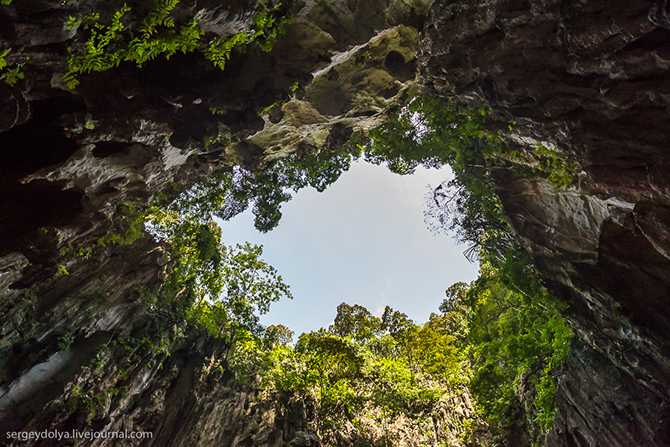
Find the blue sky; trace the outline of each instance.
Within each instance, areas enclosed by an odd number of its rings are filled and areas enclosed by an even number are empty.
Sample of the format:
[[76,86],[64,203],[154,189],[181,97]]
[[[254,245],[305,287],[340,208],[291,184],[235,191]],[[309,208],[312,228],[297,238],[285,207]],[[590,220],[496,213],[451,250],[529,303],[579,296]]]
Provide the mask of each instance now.
[[413,176],[401,176],[391,173],[384,167],[358,161],[322,194],[308,187],[300,191],[282,208],[283,216],[277,228],[266,234],[258,233],[253,226],[253,216],[249,210],[227,222],[221,222],[224,243],[231,244],[247,241],[264,246],[263,259],[275,267],[290,286],[294,299],[274,303],[270,312],[261,318],[264,325],[281,323],[289,327],[297,335],[327,326],[334,320],[337,306],[342,302],[362,305],[380,317],[386,304],[405,313],[417,323],[425,322],[444,299],[446,288],[455,282],[476,279],[478,266],[467,261],[462,253],[467,247],[457,244],[449,235],[432,235],[423,220],[424,200],[428,184],[436,185],[452,176],[447,166],[439,170],[418,168]]

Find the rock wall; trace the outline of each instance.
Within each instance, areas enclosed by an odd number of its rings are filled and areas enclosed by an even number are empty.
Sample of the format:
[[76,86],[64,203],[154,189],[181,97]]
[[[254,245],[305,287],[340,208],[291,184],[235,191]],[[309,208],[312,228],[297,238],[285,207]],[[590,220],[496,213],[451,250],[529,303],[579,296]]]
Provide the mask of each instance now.
[[[379,113],[400,101],[415,76],[417,37],[430,1],[283,2],[297,17],[269,53],[235,53],[221,72],[197,52],[158,59],[139,69],[128,62],[110,71],[85,74],[73,92],[62,84],[67,67],[67,49],[84,30],[66,26],[69,16],[79,19],[94,10],[108,21],[124,2],[18,1],[0,8],[0,31],[10,67],[20,64],[25,77],[12,87],[0,81],[0,376],[0,437],[9,429],[60,428],[122,429],[130,426],[155,431],[151,445],[278,445],[290,441],[311,443],[303,413],[280,414],[236,382],[219,359],[228,348],[223,342],[188,333],[165,339],[167,315],[154,315],[142,296],[159,285],[166,266],[161,246],[145,238],[130,246],[106,247],[84,263],[66,248],[91,246],[104,235],[126,231],[129,205],[139,210],[172,182],[190,185],[200,177],[236,164],[257,170],[267,161],[293,152],[338,147],[353,131],[377,125]],[[498,175],[499,194],[520,241],[532,252],[548,284],[567,303],[576,334],[571,354],[559,378],[557,418],[545,443],[557,446],[664,446],[670,444],[669,246],[670,202],[668,176],[670,31],[666,1],[473,0],[464,2],[439,1],[432,6],[421,39],[420,75],[441,94],[491,106],[490,129],[504,129],[510,142],[530,148],[541,142],[580,164],[580,185],[562,192],[540,179]],[[179,18],[197,15],[208,36],[226,37],[251,26],[251,2],[184,1],[175,9]],[[275,103],[283,104],[261,117],[257,112]],[[127,2],[140,13],[140,2]]]
[[[147,299],[165,277],[167,260],[162,245],[146,237],[128,245],[100,246],[86,257],[78,253],[110,234],[124,234],[137,211],[141,212],[158,193],[170,190],[172,184],[188,186],[204,176],[239,165],[251,170],[261,169],[266,162],[296,152],[337,149],[356,130],[377,125],[379,113],[399,101],[413,81],[419,29],[430,1],[281,2],[280,15],[292,11],[295,18],[269,52],[233,52],[222,72],[198,51],[146,62],[141,69],[128,62],[110,70],[79,75],[79,85],[71,91],[62,80],[68,69],[68,49],[87,34],[81,25],[67,25],[97,11],[105,24],[126,2],[131,9],[128,25],[137,24],[148,12],[146,2],[28,1],[0,6],[0,29],[9,69],[19,66],[24,77],[13,86],[0,81],[0,374],[0,435],[3,445],[71,445],[55,441],[10,442],[5,433],[16,430],[136,430],[153,432],[154,437],[141,445],[166,446],[242,446],[317,445],[313,434],[306,431],[306,414],[298,405],[279,414],[271,400],[237,382],[226,361],[229,344],[182,327],[168,313]],[[207,39],[229,37],[252,26],[253,1],[183,1],[174,10],[175,21],[183,23],[195,16]],[[139,445],[134,441],[109,440],[95,445]],[[277,103],[268,114],[258,112]]]
[[569,316],[576,333],[569,358],[559,378],[555,427],[545,441],[551,446],[661,446],[670,445],[670,325],[670,291],[668,246],[670,199],[667,143],[670,139],[669,87],[670,27],[666,1],[615,2],[604,0],[564,1],[524,1],[484,0],[463,2],[441,1],[433,6],[423,42],[422,75],[441,95],[453,96],[470,103],[487,104],[493,112],[488,127],[505,132],[510,144],[531,149],[540,142],[580,164],[579,185],[562,192],[543,180],[500,174],[496,179],[505,210],[522,244],[531,250],[548,286],[570,305]]

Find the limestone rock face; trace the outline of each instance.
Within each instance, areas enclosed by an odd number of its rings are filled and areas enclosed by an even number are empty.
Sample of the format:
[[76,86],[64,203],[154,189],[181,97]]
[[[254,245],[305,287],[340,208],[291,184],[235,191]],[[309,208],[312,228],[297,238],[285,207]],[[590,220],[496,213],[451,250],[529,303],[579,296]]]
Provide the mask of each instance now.
[[[153,432],[154,438],[142,445],[167,446],[249,446],[318,445],[307,428],[304,409],[289,407],[280,415],[273,404],[236,382],[224,361],[229,345],[222,341],[164,326],[172,321],[146,300],[164,278],[168,259],[162,246],[146,237],[130,245],[108,246],[89,255],[77,253],[78,247],[90,247],[107,234],[124,234],[134,209],[140,211],[172,183],[189,186],[202,177],[239,164],[250,170],[261,169],[266,162],[294,153],[337,149],[355,131],[377,125],[381,111],[397,103],[414,80],[418,32],[431,1],[283,1],[278,13],[293,12],[295,18],[269,52],[233,52],[222,72],[199,52],[157,58],[140,67],[128,62],[110,70],[79,75],[77,89],[69,90],[62,78],[68,70],[68,48],[86,39],[86,31],[78,22],[94,10],[106,25],[125,3],[131,8],[126,25],[133,26],[150,12],[147,1],[16,1],[0,8],[0,28],[9,68],[18,66],[25,77],[12,86],[0,81],[0,417],[1,444],[8,430],[80,429],[113,431],[134,428]],[[173,10],[176,23],[185,23],[195,17],[208,40],[250,30],[257,1],[182,1]],[[95,445],[121,445],[117,440]],[[31,445],[57,445],[46,441]]]
[[[92,10],[100,14],[99,22],[107,24],[124,3],[104,2],[30,2],[2,7],[0,14],[11,52],[5,57],[10,67],[20,64],[25,78],[12,87],[0,84],[0,131],[4,129],[1,153],[6,162],[2,164],[2,224],[8,229],[0,238],[0,256],[22,248],[37,237],[38,228],[71,226],[79,235],[85,230],[108,231],[116,206],[129,201],[140,208],[169,182],[191,183],[201,176],[237,163],[256,170],[265,160],[284,156],[302,147],[321,149],[334,125],[342,135],[377,124],[373,117],[394,102],[414,76],[418,31],[409,25],[417,26],[430,4],[420,0],[405,2],[284,2],[282,12],[292,9],[295,18],[269,52],[234,53],[222,72],[199,53],[175,54],[168,60],[161,56],[139,68],[128,62],[115,69],[81,75],[76,90],[69,90],[60,78],[67,72],[67,47],[83,40],[86,31],[67,23],[70,16],[79,21]],[[180,2],[175,10],[176,19],[195,16],[207,39],[229,36],[250,29],[255,2],[229,2],[225,7],[216,2]],[[130,4],[129,26],[147,14],[146,6]],[[275,105],[266,116],[258,112]],[[33,203],[31,212],[20,204]]]
[[[270,52],[233,53],[222,72],[197,52],[147,62],[141,70],[127,62],[111,70],[81,75],[78,88],[69,91],[62,79],[68,68],[68,48],[86,31],[66,23],[96,11],[107,24],[124,1],[18,0],[0,8],[0,32],[10,68],[20,64],[25,77],[12,86],[0,83],[0,431],[44,428],[110,430],[138,427],[155,432],[151,445],[247,446],[316,445],[306,426],[304,410],[296,406],[280,414],[236,381],[219,360],[230,346],[189,332],[167,341],[160,323],[170,320],[146,303],[146,293],[156,289],[166,273],[164,247],[146,238],[130,246],[109,247],[84,262],[67,248],[92,245],[103,236],[124,230],[128,205],[140,210],[172,182],[188,186],[199,178],[237,164],[252,170],[295,151],[334,150],[354,132],[379,124],[380,113],[402,100],[419,68],[423,80],[443,94],[491,107],[491,129],[509,129],[505,137],[518,146],[547,143],[581,165],[579,186],[562,192],[539,178],[496,177],[502,202],[520,241],[533,253],[549,287],[570,304],[569,315],[577,335],[559,380],[555,429],[542,441],[551,446],[665,446],[670,444],[670,243],[670,174],[667,145],[670,140],[670,24],[665,1],[470,0],[461,2],[420,0],[284,1],[283,8],[296,16]],[[182,0],[174,11],[179,21],[195,16],[208,38],[228,37],[251,28],[255,1]],[[129,1],[136,21],[149,10],[146,2]]]
[[596,0],[578,1],[475,1],[435,3],[424,39],[422,65],[427,72],[425,79],[441,92],[471,103],[486,103],[492,110],[491,129],[505,129],[511,144],[523,144],[523,140],[548,142],[581,166],[579,186],[565,191],[555,190],[546,181],[499,176],[496,180],[504,207],[521,242],[532,252],[549,286],[570,304],[569,314],[576,331],[572,352],[559,380],[556,425],[545,441],[552,446],[662,446],[670,444],[670,325],[670,281],[667,245],[670,206],[668,142],[670,138],[669,87],[670,24],[667,18],[666,2],[649,0],[624,3]]

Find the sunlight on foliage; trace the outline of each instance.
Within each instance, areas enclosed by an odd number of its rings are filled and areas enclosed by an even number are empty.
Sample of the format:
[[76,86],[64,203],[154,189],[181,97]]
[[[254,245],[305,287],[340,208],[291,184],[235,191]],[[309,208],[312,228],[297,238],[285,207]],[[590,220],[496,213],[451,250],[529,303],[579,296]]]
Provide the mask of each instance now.
[[[445,402],[466,398],[469,390],[475,400],[475,410],[488,422],[498,442],[503,442],[512,426],[521,425],[540,438],[552,426],[556,385],[554,374],[569,353],[571,333],[560,313],[563,307],[540,283],[527,254],[511,250],[504,262],[495,267],[487,261],[482,264],[480,277],[471,284],[458,283],[448,288],[439,313],[432,314],[428,322],[418,326],[404,314],[387,306],[381,318],[373,315],[363,306],[343,303],[338,306],[337,315],[329,328],[301,335],[294,348],[276,341],[268,345],[256,340],[257,359],[255,369],[245,370],[245,374],[260,375],[264,388],[276,398],[281,412],[288,412],[291,403],[300,402],[307,410],[312,427],[325,446],[339,445],[346,439],[359,438],[367,440],[364,445],[395,445],[403,430],[410,426],[427,439],[446,442],[447,434],[443,429],[433,430]],[[467,440],[469,431],[478,424],[476,416],[469,415],[451,435]],[[525,403],[531,405],[521,420],[515,410]]]
[[[396,315],[396,321],[403,321],[403,327],[384,327],[380,319],[371,315],[363,306],[351,306],[343,303],[339,306],[336,322],[328,331],[322,330],[301,335],[294,349],[287,346],[280,346],[274,349],[271,358],[273,367],[263,375],[267,390],[289,397],[279,404],[287,406],[292,401],[300,401],[310,413],[314,431],[318,434],[324,445],[339,445],[345,437],[365,439],[365,445],[393,445],[402,435],[402,430],[412,427],[420,437],[429,439],[433,436],[434,418],[438,416],[453,392],[453,384],[437,379],[446,376],[439,371],[450,366],[437,359],[429,359],[435,368],[431,372],[422,361],[431,358],[431,352],[418,355],[423,346],[407,344],[400,334],[410,330],[421,332],[423,328],[412,323],[405,317],[401,319],[398,312],[388,308],[387,313]],[[394,329],[395,337],[389,333]]]
[[519,393],[523,394],[524,400],[532,402],[533,407],[529,414],[532,420],[526,421],[531,427],[535,423],[542,433],[549,430],[553,421],[556,386],[554,374],[567,357],[570,345],[571,333],[560,311],[565,307],[542,286],[527,254],[515,249],[510,251],[505,260],[496,267],[487,261],[482,264],[479,277],[459,300],[467,303],[471,310],[469,326],[470,353],[474,370],[470,388],[477,401],[479,410],[498,429],[504,430],[513,408],[521,405]]
[[493,154],[501,150],[503,143],[499,136],[486,133],[483,129],[483,118],[487,113],[485,109],[472,109],[454,102],[443,102],[419,96],[408,103],[407,110],[400,110],[390,116],[389,121],[372,132],[366,148],[366,159],[377,164],[385,163],[391,171],[400,174],[410,174],[419,165],[436,168],[449,164],[456,178],[434,188],[428,197],[426,217],[432,231],[446,231],[455,234],[458,240],[472,246],[466,253],[470,259],[475,259],[482,248],[490,252],[503,253],[510,244],[509,227],[494,189],[490,176],[496,165],[490,161]]
[[302,158],[292,155],[270,163],[262,171],[252,172],[237,166],[230,172],[224,172],[204,179],[182,194],[169,205],[169,209],[180,215],[182,219],[189,219],[203,223],[208,221],[213,216],[226,221],[241,213],[251,206],[255,219],[255,227],[262,232],[270,231],[277,226],[281,218],[281,206],[292,198],[290,191],[296,192],[309,185],[321,193],[351,166],[352,155],[345,152],[336,153],[318,152]]
[[270,304],[284,297],[292,298],[289,289],[275,269],[261,259],[262,247],[246,243],[232,248],[221,243],[221,230],[215,222],[202,223],[192,219],[185,219],[177,213],[165,208],[153,207],[147,217],[148,227],[156,239],[170,243],[170,262],[167,282],[163,286],[161,293],[172,303],[181,303],[183,311],[192,316],[214,336],[235,335],[235,328],[243,327],[257,335],[263,332],[258,315],[268,313]]
[[501,259],[510,247],[513,239],[492,179],[496,173],[515,175],[528,174],[546,178],[558,187],[567,187],[574,181],[577,165],[567,161],[556,152],[539,145],[532,155],[512,150],[500,134],[485,130],[485,119],[489,112],[484,107],[472,108],[450,100],[441,100],[420,96],[410,100],[407,106],[391,113],[387,122],[371,132],[367,140],[360,146],[365,150],[367,160],[376,164],[386,164],[391,171],[403,175],[413,173],[417,166],[438,168],[448,163],[456,178],[438,185],[427,196],[425,218],[433,232],[443,231],[455,235],[458,241],[468,244],[470,248],[465,253],[469,260],[475,260],[482,250]]
[[[556,374],[569,353],[571,333],[562,315],[563,305],[543,286],[528,254],[516,245],[492,179],[493,172],[518,168],[501,137],[483,131],[486,111],[419,97],[390,117],[390,122],[373,131],[360,147],[372,163],[385,163],[395,173],[408,174],[421,165],[435,168],[449,163],[456,178],[432,189],[425,214],[434,231],[448,231],[470,246],[467,253],[481,262],[480,277],[470,284],[457,283],[446,289],[446,298],[427,322],[418,325],[405,314],[387,306],[379,318],[360,305],[339,304],[333,324],[318,331],[300,335],[292,348],[293,333],[283,325],[262,327],[259,317],[281,298],[292,298],[289,288],[274,267],[262,260],[263,248],[252,244],[225,245],[216,219],[227,220],[252,207],[256,228],[264,232],[276,227],[281,217],[281,206],[298,190],[310,186],[321,192],[340,177],[359,153],[322,151],[292,156],[267,163],[261,170],[251,171],[238,167],[208,177],[186,190],[178,188],[157,198],[143,214],[127,203],[119,209],[130,224],[124,233],[106,235],[97,241],[95,248],[133,243],[147,230],[160,244],[165,280],[158,291],[141,293],[142,303],[171,322],[198,328],[202,334],[225,340],[226,349],[211,365],[233,372],[237,384],[256,388],[276,403],[278,415],[291,415],[297,404],[306,415],[309,426],[324,446],[343,445],[356,439],[357,445],[393,446],[409,434],[432,445],[468,444],[473,430],[487,424],[503,444],[515,426],[524,428],[537,440],[552,427],[555,410]],[[547,160],[546,178],[569,171],[569,163],[537,149]],[[160,27],[172,26],[158,11],[145,22],[150,37]],[[476,415],[470,414],[472,396]],[[445,425],[445,415],[454,420]]]
[[[577,166],[540,144],[532,155],[511,151],[501,135],[483,130],[487,110],[470,108],[455,102],[416,97],[406,107],[391,114],[387,123],[374,130],[364,146],[367,159],[378,164],[385,163],[391,171],[401,174],[412,173],[417,166],[434,167],[450,164],[455,178],[436,186],[427,196],[426,221],[434,232],[443,231],[454,234],[459,241],[470,245],[465,254],[470,260],[479,259],[481,263],[480,277],[470,286],[459,282],[447,290],[448,298],[439,309],[450,317],[433,315],[420,331],[407,331],[403,333],[407,347],[413,344],[422,347],[414,351],[426,372],[442,365],[452,365],[466,351],[470,361],[467,367],[453,370],[452,375],[469,378],[468,385],[477,402],[477,408],[502,439],[513,424],[522,424],[536,437],[549,430],[553,421],[556,389],[555,373],[568,356],[571,333],[561,313],[564,306],[543,287],[527,253],[516,246],[492,178],[494,173],[503,172],[507,175],[532,175],[546,178],[560,188],[571,185]],[[520,421],[513,416],[515,408],[521,408],[521,400],[532,403],[532,408],[526,410],[530,420]]]
[[102,23],[98,14],[87,15],[81,20],[71,16],[67,24],[68,30],[77,27],[83,29],[84,42],[79,41],[70,49],[69,70],[62,79],[72,89],[78,85],[77,75],[94,71],[103,71],[117,66],[124,62],[134,62],[138,67],[162,55],[168,59],[176,53],[202,52],[218,68],[223,69],[233,50],[258,48],[263,51],[270,51],[277,37],[283,33],[284,26],[292,21],[292,15],[278,16],[281,3],[273,7],[266,1],[258,2],[254,15],[251,29],[237,34],[229,38],[212,38],[209,42],[205,41],[205,32],[194,19],[185,23],[176,23],[172,13],[179,3],[179,0],[155,0],[148,15],[140,20],[141,26],[131,26],[131,8],[125,5],[113,15],[109,24]]

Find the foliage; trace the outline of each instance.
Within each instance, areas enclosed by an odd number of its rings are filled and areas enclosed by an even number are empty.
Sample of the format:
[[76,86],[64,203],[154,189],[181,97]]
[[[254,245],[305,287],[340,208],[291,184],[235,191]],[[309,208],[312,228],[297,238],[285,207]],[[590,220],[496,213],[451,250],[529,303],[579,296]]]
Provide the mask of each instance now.
[[168,278],[161,291],[164,300],[178,306],[181,310],[207,329],[212,335],[219,336],[226,334],[234,338],[236,328],[244,328],[256,336],[263,332],[256,313],[267,313],[270,304],[284,296],[291,298],[289,289],[275,269],[261,259],[262,247],[247,243],[230,248],[221,242],[221,229],[212,221],[202,223],[187,214],[180,214],[172,209],[153,206],[147,217],[150,230],[157,239],[170,242],[170,268]]
[[[362,306],[341,303],[334,323],[329,328],[301,335],[294,349],[283,345],[274,349],[269,356],[271,367],[265,372],[263,381],[267,389],[276,393],[283,405],[296,401],[300,402],[308,409],[313,427],[325,445],[340,445],[345,437],[359,437],[366,440],[365,445],[393,445],[406,427],[396,422],[399,417],[427,437],[431,435],[433,423],[425,424],[439,414],[446,398],[454,391],[447,371],[460,369],[462,359],[446,358],[440,348],[444,346],[442,329],[436,330],[437,322],[418,327],[405,315],[390,308],[385,311],[387,325]],[[430,344],[435,349],[426,349]]]
[[71,346],[73,341],[73,337],[71,333],[67,332],[63,332],[58,338],[58,346],[60,350],[67,350]]
[[475,167],[479,167],[501,142],[496,136],[487,134],[483,129],[483,120],[479,117],[486,116],[485,108],[473,109],[453,101],[441,101],[419,95],[410,101],[406,107],[392,110],[386,123],[373,130],[367,143],[366,159],[375,164],[386,163],[392,172],[403,175],[412,173],[420,165],[427,167],[439,167],[449,163],[455,171]]
[[[262,260],[262,247],[247,243],[229,247],[221,242],[221,230],[210,216],[200,215],[197,208],[179,210],[179,201],[168,205],[161,203],[162,198],[154,201],[145,212],[140,212],[130,203],[121,204],[117,209],[129,224],[123,233],[113,233],[99,238],[92,246],[79,248],[75,256],[88,259],[96,250],[112,245],[130,245],[148,232],[162,245],[157,250],[165,250],[161,261],[165,268],[166,278],[157,291],[142,287],[135,290],[140,300],[160,319],[168,319],[168,326],[174,327],[188,325],[200,327],[214,337],[225,337],[233,344],[238,341],[243,344],[245,337],[262,337],[266,330],[260,324],[258,315],[268,312],[270,304],[284,297],[291,298],[290,290],[274,267]],[[291,337],[288,329],[277,326],[272,329],[274,341],[284,343]],[[60,253],[64,256],[75,249],[71,244]],[[64,266],[60,266],[57,275],[68,275]]]
[[[24,63],[15,64],[17,65],[12,68],[8,68],[8,64],[5,58],[9,53],[11,49],[0,50],[0,79],[9,85],[13,86],[20,80],[25,78],[25,75],[20,70]],[[2,3],[5,4],[10,4],[8,3]]]
[[145,216],[135,208],[134,204],[126,202],[119,205],[117,209],[124,218],[127,228],[121,233],[114,232],[98,238],[95,243],[89,246],[80,247],[77,249],[70,243],[65,249],[61,250],[61,255],[66,255],[72,251],[79,258],[88,259],[97,251],[105,247],[113,245],[130,245],[136,241],[144,237]]
[[321,193],[351,166],[351,155],[346,152],[329,153],[321,151],[302,158],[293,155],[270,163],[260,172],[251,172],[237,166],[230,172],[224,172],[204,179],[189,190],[183,193],[169,205],[169,209],[183,218],[205,223],[214,216],[224,220],[228,220],[252,206],[255,216],[255,227],[262,232],[269,231],[278,225],[282,215],[280,210],[283,203],[291,199],[290,190],[295,192],[309,185]]
[[531,165],[536,162],[535,172],[541,173],[551,182],[555,185],[566,188],[574,184],[577,178],[576,173],[578,168],[578,164],[569,160],[560,154],[554,149],[548,147],[542,143],[538,143],[535,148],[533,155],[536,161],[527,155],[514,152],[508,152],[512,158]]
[[[248,203],[253,202],[253,211],[255,215],[255,227],[262,232],[269,231],[278,225],[282,215],[280,209],[282,204],[290,200],[292,196],[287,191],[291,190],[295,192],[305,187],[310,186],[321,192],[338,179],[341,174],[349,169],[351,162],[351,155],[346,152],[330,153],[321,151],[301,159],[294,155],[281,159],[259,172],[252,175],[241,176],[233,196],[238,200]],[[230,214],[225,212],[218,216],[222,218]]]
[[498,135],[485,132],[483,119],[487,113],[484,108],[473,109],[451,101],[444,102],[426,97],[418,97],[411,100],[406,108],[398,110],[390,116],[388,122],[373,131],[367,144],[366,158],[375,164],[386,163],[391,171],[400,174],[410,174],[420,165],[427,167],[440,167],[447,163],[451,166],[455,178],[433,189],[427,200],[426,218],[433,230],[443,230],[454,233],[459,241],[470,244],[471,248],[466,253],[472,260],[481,249],[502,254],[510,244],[509,228],[499,200],[495,194],[491,176],[492,171],[498,168],[495,161],[494,154],[503,150],[504,143]]
[[266,1],[258,2],[251,29],[237,34],[229,38],[215,38],[208,43],[204,41],[205,32],[194,19],[186,23],[177,23],[172,13],[180,0],[155,0],[148,15],[140,20],[138,25],[132,25],[128,16],[132,9],[126,5],[115,12],[108,26],[102,23],[98,14],[92,14],[84,17],[81,21],[71,16],[68,21],[68,29],[82,25],[86,41],[77,43],[70,51],[69,70],[63,78],[69,88],[74,88],[78,83],[76,75],[93,71],[103,71],[117,66],[123,62],[132,62],[140,67],[145,63],[161,55],[169,59],[173,54],[200,51],[216,66],[223,69],[233,50],[245,48],[258,48],[264,51],[269,51],[277,37],[283,32],[283,27],[293,19],[290,15],[279,16],[281,3],[271,9]]
[[316,409],[316,432],[327,431],[339,428],[341,415],[354,412],[361,407],[360,397],[355,389],[355,381],[363,376],[362,368],[365,361],[357,345],[345,339],[328,334],[324,331],[302,334],[296,346],[296,352],[301,358],[305,365],[305,370],[302,380],[303,386],[310,387],[315,399]]
[[87,414],[86,423],[90,426],[97,412],[104,402],[103,396],[92,394],[85,391],[76,384],[71,387],[70,393],[66,402],[62,402],[62,409],[68,413],[72,413],[81,408],[85,410]]
[[[268,350],[265,355],[257,355],[255,374],[262,374],[266,389],[275,393],[285,412],[290,402],[301,402],[308,410],[313,427],[325,445],[340,445],[343,437],[359,436],[370,445],[394,445],[398,435],[396,420],[403,419],[418,427],[440,414],[444,399],[469,389],[474,397],[478,413],[488,421],[501,439],[513,424],[521,424],[538,436],[550,429],[553,420],[556,384],[554,374],[567,356],[571,334],[560,312],[563,307],[541,284],[527,254],[513,248],[503,260],[494,265],[486,259],[482,265],[480,277],[471,284],[458,283],[448,288],[439,314],[432,314],[428,322],[418,326],[404,314],[387,306],[381,318],[375,317],[363,306],[340,303],[335,321],[328,329],[301,335],[294,349],[282,343],[256,344],[257,351]],[[521,405],[521,398],[528,406],[528,420],[518,420],[513,410]],[[464,437],[467,423],[456,430]]]
[[83,117],[77,114],[73,114],[73,125],[65,127],[65,135],[69,138],[73,137],[80,134],[86,130],[92,130],[96,128],[97,122],[90,113],[86,113]]
[[534,396],[531,400],[534,407],[534,421],[543,432],[550,429],[554,414],[555,381],[553,374],[566,358],[569,351],[571,333],[560,311],[564,308],[541,284],[527,254],[516,249],[510,251],[504,261],[496,267],[487,262],[482,264],[480,276],[466,293],[466,299],[472,311],[470,318],[470,340],[475,368],[471,389],[483,414],[493,423],[499,425],[504,422],[518,400],[517,392],[523,388],[528,395]]
[[[556,387],[554,373],[567,356],[571,334],[561,314],[562,306],[542,285],[528,255],[516,246],[492,180],[494,173],[503,172],[507,175],[536,175],[546,178],[558,187],[570,186],[576,167],[555,151],[539,144],[532,154],[512,151],[499,134],[485,131],[486,109],[467,107],[454,102],[418,97],[391,114],[387,123],[373,131],[364,147],[367,159],[375,163],[386,163],[391,171],[401,174],[412,173],[417,166],[435,167],[450,164],[455,178],[433,188],[427,199],[426,220],[434,231],[454,232],[459,241],[471,244],[465,255],[471,259],[479,258],[482,263],[480,278],[471,285],[458,283],[447,289],[447,298],[440,308],[442,315],[432,315],[430,321],[420,328],[409,326],[394,336],[405,347],[411,367],[432,374],[458,380],[469,375],[462,373],[470,368],[469,386],[476,399],[480,413],[503,433],[509,424],[518,422],[511,417],[513,408],[520,404],[519,392],[531,403],[531,420],[525,422],[535,434],[548,430],[553,420]],[[469,367],[458,366],[460,353],[468,352]],[[392,313],[384,314],[383,321],[398,325],[402,320],[394,321]],[[453,365],[454,369],[446,370],[441,365]]]
[[391,171],[400,174],[411,174],[417,166],[438,167],[448,164],[454,173],[454,179],[441,183],[427,195],[425,216],[431,230],[453,233],[459,241],[470,245],[465,255],[473,261],[483,251],[502,260],[513,239],[492,179],[495,173],[503,171],[509,174],[526,172],[546,178],[559,187],[569,186],[573,182],[576,166],[554,151],[540,144],[531,155],[510,149],[500,134],[485,130],[486,109],[469,107],[450,100],[445,101],[419,96],[412,99],[406,107],[393,111],[385,124],[372,131],[367,142],[362,146],[366,151],[366,159],[377,164],[386,163]]
[[463,347],[458,345],[456,336],[450,330],[450,323],[453,318],[449,315],[443,315],[431,314],[429,321],[422,326],[413,327],[402,336],[410,363],[410,367],[422,371],[433,378],[439,379],[451,384],[460,384],[464,383],[462,359]]
[[177,28],[170,14],[180,0],[160,0],[155,2],[149,15],[143,20],[140,28],[134,32],[122,20],[132,9],[125,5],[113,15],[111,25],[105,26],[98,21],[98,14],[85,17],[83,29],[88,32],[88,39],[79,50],[71,51],[68,73],[63,78],[70,88],[74,88],[78,83],[75,78],[76,74],[94,71],[103,71],[118,66],[121,62],[128,61],[134,62],[140,67],[146,62],[153,59],[159,55],[163,55],[168,58],[178,52],[187,53],[195,50],[204,33],[194,20]]
[[337,308],[337,315],[333,323],[329,328],[329,332],[334,335],[341,337],[350,337],[359,342],[367,340],[375,336],[380,335],[382,327],[382,320],[372,315],[365,307],[358,305],[351,306],[343,302]]
[[123,234],[113,233],[105,236],[97,240],[96,244],[103,247],[109,245],[130,245],[140,238],[144,237],[144,216],[135,207],[132,203],[128,202],[119,205],[118,209],[121,214],[125,216],[130,223]]
[[289,345],[292,341],[294,333],[287,327],[281,324],[276,325],[271,325],[266,328],[264,336],[264,340],[267,346],[272,347],[281,346],[285,346]]
[[[292,16],[277,17],[274,12],[266,9],[267,1],[262,1],[253,17],[251,30],[238,33],[227,39],[217,39],[210,43],[205,51],[205,55],[214,65],[223,70],[226,62],[230,57],[231,52],[236,48],[247,47],[254,47],[266,52],[271,50],[276,39],[283,34],[284,26],[293,20]],[[275,11],[281,7],[281,2],[276,6]]]
[[[470,252],[482,260],[481,275],[473,284],[456,283],[446,291],[447,298],[425,324],[417,325],[406,315],[387,306],[380,319],[360,305],[339,304],[333,324],[328,329],[301,335],[294,348],[289,347],[293,333],[283,325],[261,327],[258,315],[267,312],[271,303],[292,294],[275,269],[261,259],[263,247],[247,244],[231,247],[223,244],[214,217],[226,220],[252,206],[258,230],[268,231],[279,223],[281,205],[292,197],[290,193],[310,185],[321,192],[351,166],[350,152],[319,152],[299,157],[295,155],[266,164],[263,170],[253,172],[238,168],[203,180],[168,204],[153,203],[144,215],[129,206],[124,211],[131,223],[125,234],[104,236],[96,245],[130,244],[143,234],[144,225],[165,247],[166,281],[158,292],[145,300],[148,307],[168,307],[173,315],[229,342],[229,349],[220,361],[234,371],[241,382],[251,383],[259,377],[267,392],[276,394],[282,411],[287,412],[290,402],[302,402],[310,415],[315,430],[327,445],[339,445],[344,432],[353,431],[370,444],[393,445],[399,435],[395,421],[403,417],[427,437],[448,397],[469,387],[480,413],[502,433],[515,421],[510,417],[522,391],[538,430],[547,431],[554,417],[555,372],[568,355],[570,332],[560,314],[562,307],[541,284],[528,256],[516,247],[490,176],[497,170],[510,169],[510,159],[521,159],[521,155],[509,153],[500,135],[484,132],[485,109],[471,109],[454,103],[418,98],[392,115],[388,123],[372,132],[364,148],[372,163],[386,163],[394,173],[409,174],[419,165],[435,167],[450,163],[456,178],[433,189],[427,215],[436,228],[455,232],[459,239],[472,245]],[[154,9],[142,24],[146,32],[137,38],[146,39],[176,26],[169,15],[177,0],[171,0]],[[102,55],[126,32],[120,13],[110,27],[95,27],[92,47]],[[569,170],[566,163],[539,148],[556,180]],[[220,47],[222,65],[233,47]],[[271,20],[257,22],[263,28]]]
[[61,265],[58,265],[57,271],[55,276],[68,276],[69,274],[65,266]]
[[[286,104],[288,100],[278,101],[268,106],[261,108],[258,112],[258,116],[262,117],[276,109],[280,109]],[[292,85],[289,90],[293,94],[299,87],[299,82],[295,81]]]
[[5,68],[7,65],[7,61],[6,63],[5,56],[7,56],[9,54],[10,50],[9,49],[5,49],[1,52],[0,53],[0,70]]

